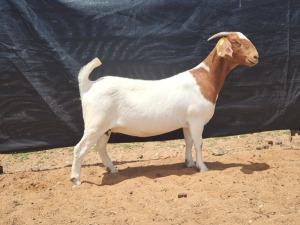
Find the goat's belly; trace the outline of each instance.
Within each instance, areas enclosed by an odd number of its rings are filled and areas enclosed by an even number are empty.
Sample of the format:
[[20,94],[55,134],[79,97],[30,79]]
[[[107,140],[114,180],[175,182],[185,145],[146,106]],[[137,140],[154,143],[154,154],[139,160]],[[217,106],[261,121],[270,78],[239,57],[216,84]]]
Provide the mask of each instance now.
[[173,123],[166,123],[162,121],[158,122],[148,121],[150,122],[144,121],[139,121],[141,122],[134,121],[137,123],[126,123],[121,125],[121,124],[111,129],[112,132],[116,133],[120,133],[133,136],[142,137],[147,137],[154,136],[170,132],[186,126],[187,126],[187,123],[183,122],[179,122],[177,121]]

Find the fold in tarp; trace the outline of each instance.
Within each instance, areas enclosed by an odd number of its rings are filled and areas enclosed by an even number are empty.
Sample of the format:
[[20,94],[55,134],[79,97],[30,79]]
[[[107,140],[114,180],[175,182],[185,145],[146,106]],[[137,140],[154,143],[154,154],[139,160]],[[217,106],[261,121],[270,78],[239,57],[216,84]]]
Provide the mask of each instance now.
[[[100,1],[96,0],[76,1],[56,0],[49,1],[42,0],[0,0],[0,153],[37,150],[74,145],[80,140],[83,132],[83,124],[77,77],[79,68],[97,56],[104,64],[93,72],[91,80],[107,75],[111,75],[151,80],[165,78],[191,68],[199,64],[212,49],[216,42],[207,42],[207,38],[220,31],[239,31],[244,33],[256,46],[260,55],[260,63],[253,68],[239,67],[230,73],[219,96],[214,117],[205,128],[204,137],[223,136],[270,130],[300,128],[300,2],[296,0],[257,0],[249,1],[241,0],[183,1],[139,0],[135,1],[123,0]],[[173,139],[182,138],[182,131],[178,130],[165,135],[143,139],[116,134],[111,137],[111,142],[124,142]]]

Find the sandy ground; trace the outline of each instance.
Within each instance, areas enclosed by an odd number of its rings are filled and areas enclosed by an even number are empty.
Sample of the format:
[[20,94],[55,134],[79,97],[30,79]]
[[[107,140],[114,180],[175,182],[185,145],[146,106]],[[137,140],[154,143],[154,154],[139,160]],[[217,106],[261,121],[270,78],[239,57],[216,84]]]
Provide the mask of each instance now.
[[222,224],[300,225],[300,138],[296,136],[290,144],[288,131],[277,131],[221,138],[204,139],[204,159],[210,171],[199,174],[195,168],[185,168],[184,159],[184,140],[173,141],[125,144],[109,144],[108,148],[109,154],[121,173],[116,175],[108,174],[102,164],[96,152],[92,150],[87,154],[82,171],[82,185],[78,188],[73,188],[69,180],[72,157],[72,148],[57,149],[39,152],[8,155],[0,155],[0,163],[4,169],[4,174],[0,175],[0,224],[76,224],[80,225],[99,224],[195,224],[215,225]]

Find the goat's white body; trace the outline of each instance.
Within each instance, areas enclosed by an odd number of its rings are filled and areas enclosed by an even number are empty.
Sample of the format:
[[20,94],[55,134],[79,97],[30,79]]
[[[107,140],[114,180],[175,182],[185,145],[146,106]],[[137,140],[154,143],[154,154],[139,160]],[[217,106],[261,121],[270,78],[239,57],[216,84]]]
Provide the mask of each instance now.
[[[188,71],[179,74],[162,80],[150,81],[108,76],[99,79],[93,82],[88,80],[88,76],[95,67],[102,65],[97,57],[84,67],[80,71],[78,76],[85,128],[84,134],[81,140],[74,148],[74,155],[71,178],[76,185],[80,185],[80,170],[83,158],[87,150],[91,148],[95,144],[104,165],[111,173],[116,173],[117,171],[107,153],[106,149],[106,145],[110,136],[111,132],[121,133],[134,136],[143,137],[153,136],[165,133],[181,128],[183,129],[186,145],[186,154],[185,156],[188,168],[196,166],[203,172],[208,170],[202,159],[201,147],[202,145],[202,134],[205,124],[210,120],[214,113],[215,105],[204,97],[201,92],[200,88],[192,74]],[[191,151],[193,143],[195,145],[196,155],[196,165],[193,160]],[[199,66],[209,70],[203,62]]]
[[102,132],[109,130],[113,132],[121,133],[134,136],[144,137],[157,135],[172,131],[181,128],[188,127],[190,122],[197,120],[197,123],[204,125],[211,119],[214,111],[214,105],[203,97],[195,80],[189,72],[185,72],[169,78],[155,81],[136,80],[132,79],[116,77],[104,77],[95,82],[92,86],[86,93],[82,93],[82,101],[84,121],[86,125],[86,132],[91,132],[95,129],[102,127]]

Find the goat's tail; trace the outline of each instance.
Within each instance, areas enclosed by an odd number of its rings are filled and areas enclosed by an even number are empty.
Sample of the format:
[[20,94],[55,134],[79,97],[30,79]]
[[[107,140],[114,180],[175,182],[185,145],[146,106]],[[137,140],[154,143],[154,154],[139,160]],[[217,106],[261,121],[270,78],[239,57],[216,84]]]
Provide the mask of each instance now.
[[88,76],[93,70],[94,69],[102,64],[100,60],[96,57],[90,62],[81,68],[81,69],[78,76],[79,86],[80,91],[80,95],[84,94],[85,93],[89,90],[92,85],[93,82],[89,80]]

